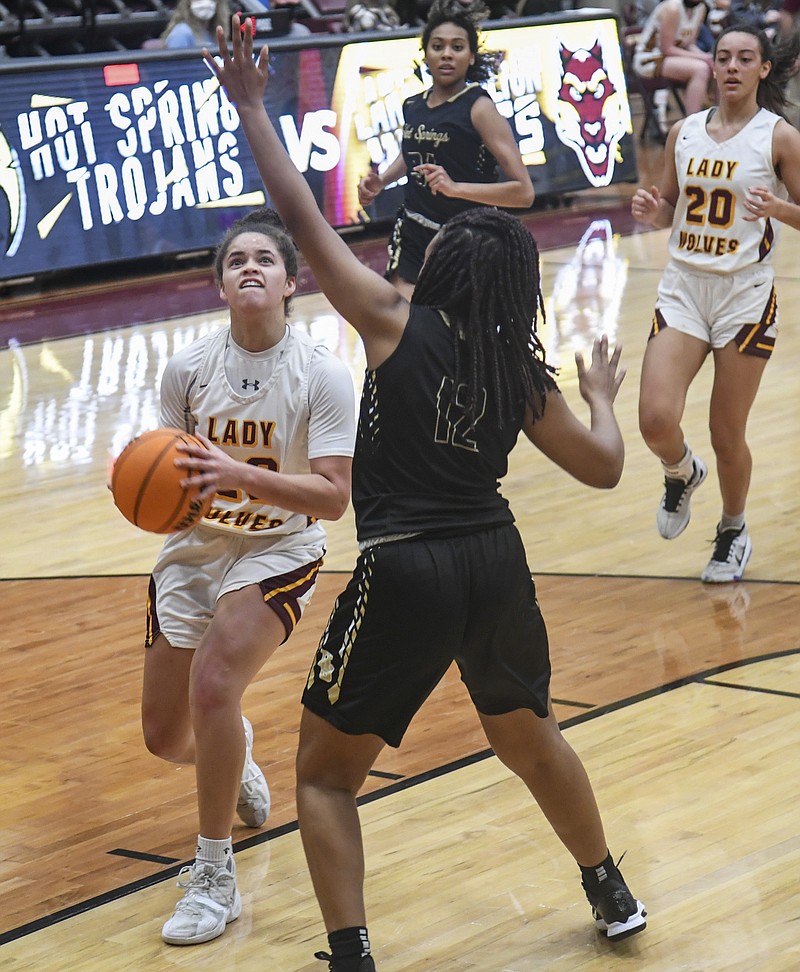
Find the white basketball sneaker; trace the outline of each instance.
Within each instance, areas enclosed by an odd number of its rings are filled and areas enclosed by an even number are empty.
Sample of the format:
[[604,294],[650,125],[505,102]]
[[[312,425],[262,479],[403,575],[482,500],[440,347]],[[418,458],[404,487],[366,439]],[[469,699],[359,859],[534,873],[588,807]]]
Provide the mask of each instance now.
[[242,716],[246,743],[246,752],[237,807],[237,812],[240,818],[247,826],[255,828],[260,827],[266,822],[270,812],[271,801],[269,788],[263,772],[253,759],[252,754],[254,735],[252,725],[246,717]]
[[690,520],[690,499],[692,494],[706,479],[708,470],[704,461],[695,455],[692,475],[688,481],[677,478],[664,477],[665,490],[657,512],[657,529],[664,539],[674,539],[684,531]]
[[[186,889],[171,918],[163,925],[162,937],[165,942],[176,945],[198,944],[218,938],[225,930],[227,924],[240,916],[242,909],[241,898],[236,885],[235,871],[208,863],[197,862],[180,870],[177,886]],[[233,868],[232,858],[229,863]]]
[[736,529],[721,530],[718,525],[715,540],[714,551],[710,560],[701,575],[701,582],[719,584],[740,581],[752,553],[752,545],[746,526]]

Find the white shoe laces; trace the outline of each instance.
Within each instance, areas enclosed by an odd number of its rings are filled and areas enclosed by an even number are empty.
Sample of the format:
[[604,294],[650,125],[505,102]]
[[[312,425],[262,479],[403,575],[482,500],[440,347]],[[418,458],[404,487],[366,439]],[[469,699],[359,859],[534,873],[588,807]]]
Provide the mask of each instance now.
[[207,870],[208,866],[196,865],[184,866],[179,873],[176,886],[186,889],[185,893],[176,906],[175,910],[189,913],[194,917],[201,917],[204,907],[204,898],[206,905],[210,902],[225,907],[229,907],[231,902],[231,896],[227,889],[221,886],[213,879],[214,875]]

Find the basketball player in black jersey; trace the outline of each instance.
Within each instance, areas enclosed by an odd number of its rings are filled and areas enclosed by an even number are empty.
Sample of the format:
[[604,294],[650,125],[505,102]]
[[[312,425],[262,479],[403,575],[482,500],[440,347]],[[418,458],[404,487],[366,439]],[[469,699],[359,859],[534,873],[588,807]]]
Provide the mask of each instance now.
[[[359,203],[366,208],[383,189],[408,174],[403,206],[398,214],[391,237],[386,275],[409,300],[424,260],[425,250],[439,229],[451,216],[480,204],[505,207],[528,208],[534,201],[534,190],[508,121],[501,116],[490,96],[479,82],[493,76],[494,57],[481,50],[477,24],[489,13],[480,1],[465,5],[458,0],[434,0],[421,37],[421,46],[432,81],[431,87],[403,101],[402,151],[382,173],[372,171],[358,183]],[[505,180],[498,183],[498,166]]]
[[388,282],[361,263],[323,217],[308,186],[287,155],[265,111],[266,51],[254,62],[250,35],[243,40],[235,17],[233,57],[219,33],[220,66],[205,56],[234,104],[271,199],[297,241],[324,294],[363,339],[368,361],[353,471],[353,498],[361,552],[350,582],[337,601],[307,680],[297,760],[297,799],[300,828],[312,880],[328,932],[330,953],[317,953],[334,972],[373,972],[363,898],[364,863],[356,796],[383,745],[398,746],[411,719],[455,658],[493,750],[524,782],[577,863],[598,930],[616,940],[644,929],[646,910],[629,891],[608,850],[592,787],[580,760],[562,736],[550,704],[548,641],[520,537],[498,485],[520,430],[545,455],[583,483],[604,489],[617,485],[625,452],[612,406],[624,374],[619,368],[619,348],[610,356],[606,338],[596,341],[589,367],[577,356],[580,390],[591,411],[591,428],[581,423],[559,393],[534,327],[542,302],[535,241],[519,220],[493,208],[472,209],[451,218],[432,242],[411,303]]

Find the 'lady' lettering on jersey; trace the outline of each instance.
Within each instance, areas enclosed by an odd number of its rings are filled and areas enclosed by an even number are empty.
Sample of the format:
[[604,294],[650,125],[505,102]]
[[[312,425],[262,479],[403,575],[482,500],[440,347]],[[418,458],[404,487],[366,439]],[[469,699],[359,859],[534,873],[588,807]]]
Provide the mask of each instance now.
[[698,163],[695,158],[689,158],[686,168],[686,175],[692,177],[707,177],[716,179],[720,178],[731,180],[738,165],[738,161],[702,158]]
[[276,425],[275,421],[228,419],[224,420],[224,428],[221,433],[217,434],[217,424],[218,420],[216,416],[208,416],[207,437],[213,443],[218,445],[222,444],[245,447],[252,447],[261,446],[265,448],[271,448],[272,438]]

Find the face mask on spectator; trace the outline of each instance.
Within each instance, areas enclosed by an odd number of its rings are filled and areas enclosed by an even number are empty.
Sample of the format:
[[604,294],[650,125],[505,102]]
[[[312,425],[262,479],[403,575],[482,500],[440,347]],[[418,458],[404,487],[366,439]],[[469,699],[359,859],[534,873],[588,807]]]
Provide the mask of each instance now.
[[190,9],[193,15],[200,20],[205,21],[210,20],[214,15],[216,8],[215,0],[191,0]]

